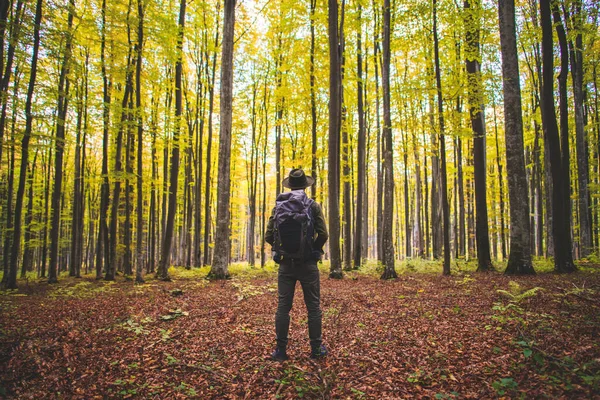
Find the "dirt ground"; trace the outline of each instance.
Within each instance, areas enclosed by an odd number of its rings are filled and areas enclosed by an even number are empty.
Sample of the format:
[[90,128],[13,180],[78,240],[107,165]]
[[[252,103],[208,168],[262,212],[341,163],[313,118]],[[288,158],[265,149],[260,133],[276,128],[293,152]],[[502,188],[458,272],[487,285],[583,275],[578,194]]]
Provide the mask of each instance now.
[[299,284],[293,308],[289,350],[290,360],[279,364],[267,359],[275,344],[274,317],[276,302],[276,274],[238,277],[222,282],[210,282],[193,273],[176,274],[172,282],[151,281],[141,286],[120,277],[116,282],[95,281],[90,277],[64,279],[54,287],[42,282],[20,283],[20,290],[0,292],[0,398],[200,398],[204,399],[347,398],[359,399],[416,398],[600,398],[600,274],[590,270],[569,275],[541,274],[531,277],[509,277],[499,274],[461,274],[445,277],[435,274],[406,273],[393,282],[351,272],[341,281],[321,276],[324,340],[331,354],[324,360],[311,361],[302,293]]

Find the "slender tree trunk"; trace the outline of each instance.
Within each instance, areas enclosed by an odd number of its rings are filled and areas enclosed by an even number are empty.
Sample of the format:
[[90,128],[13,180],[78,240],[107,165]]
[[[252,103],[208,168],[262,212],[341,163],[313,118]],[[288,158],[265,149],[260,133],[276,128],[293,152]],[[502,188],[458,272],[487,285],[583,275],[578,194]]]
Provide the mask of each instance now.
[[[209,248],[211,228],[211,161],[212,139],[213,128],[212,119],[214,104],[214,91],[216,64],[217,50],[219,39],[219,19],[220,1],[218,1],[216,11],[216,22],[214,46],[211,69],[211,77],[209,83],[209,103],[208,126],[207,151],[207,162],[205,188],[205,208],[204,243],[204,257],[203,264],[208,266],[210,258],[210,248]],[[208,53],[206,59],[207,75],[208,73]]]
[[136,46],[137,59],[136,68],[136,104],[137,128],[137,203],[136,252],[136,283],[143,283],[143,242],[144,238],[143,231],[143,159],[143,116],[141,102],[141,73],[142,63],[144,16],[144,7],[143,0],[137,0],[138,16],[138,34]]
[[225,279],[229,277],[228,268],[231,243],[230,238],[230,174],[232,127],[233,55],[234,44],[235,10],[236,0],[225,0],[224,7],[223,39],[221,65],[220,120],[220,130],[218,174],[217,217],[217,226],[215,238],[215,245],[212,265],[209,275],[216,279]]
[[101,68],[103,84],[103,134],[102,157],[102,176],[101,195],[99,215],[98,237],[96,249],[96,279],[101,279],[103,269],[108,269],[109,257],[109,242],[107,217],[108,213],[110,190],[108,174],[108,159],[110,112],[110,105],[111,101],[110,92],[110,86],[106,70],[105,50],[106,44],[106,0],[102,0],[102,12],[101,39]]
[[7,53],[6,67],[4,64],[4,38],[8,11],[11,7],[11,1],[4,0],[0,6],[0,32],[2,49],[0,51],[0,74],[2,74],[0,81],[0,97],[2,104],[0,115],[0,170],[2,165],[3,140],[6,122],[6,116],[8,104],[8,90],[11,76],[12,68],[15,52],[15,47],[20,41],[19,35],[22,24],[22,17],[25,11],[22,0],[18,1],[11,23],[10,32],[10,38]]
[[150,193],[149,220],[149,256],[147,269],[147,273],[154,273],[156,265],[157,235],[157,211],[158,207],[157,203],[156,184],[158,177],[158,166],[156,144],[157,127],[156,127],[158,116],[158,102],[155,101],[153,96],[152,103],[151,135],[152,137],[151,151],[152,165],[152,177]]
[[[10,267],[4,271],[3,280],[3,285],[10,289],[17,289],[17,271],[20,252],[21,232],[21,224],[25,187],[27,176],[29,149],[29,144],[31,136],[33,117],[31,108],[36,80],[40,37],[40,26],[42,18],[42,0],[38,0],[36,4],[36,10],[34,30],[34,39],[30,77],[25,107],[26,125],[21,147],[21,162],[19,174],[19,180],[15,205],[14,223],[12,224],[13,234],[12,242],[9,239],[11,213],[12,189],[12,182],[14,178],[9,177],[9,187],[7,199],[7,225],[5,245],[5,265]],[[12,170],[14,167],[14,146],[11,157],[13,160],[10,175],[13,174]],[[15,103],[16,105],[17,85],[15,81]],[[12,248],[9,253],[8,249],[11,244]],[[0,148],[3,146],[0,140]]]
[[81,159],[82,139],[83,111],[83,86],[76,82],[76,107],[77,111],[76,134],[75,163],[74,170],[73,201],[71,227],[71,261],[69,271],[69,276],[73,276],[80,277],[81,264],[82,260],[79,251],[83,237],[83,231],[79,229],[81,226],[80,222],[83,216],[83,210],[81,209],[83,192],[82,181]]
[[[195,126],[197,127],[196,136],[196,153],[195,182],[194,186],[195,190],[194,197],[195,204],[194,225],[194,266],[201,267],[202,263],[202,196],[203,162],[203,154],[204,146],[203,139],[205,119],[205,108],[206,86],[203,82],[202,70],[204,61],[202,56],[200,56],[196,66],[196,99]],[[203,43],[206,48],[207,32],[203,32]],[[200,51],[203,56],[204,51]]]
[[421,220],[422,216],[422,195],[421,188],[422,184],[421,180],[420,163],[417,140],[417,136],[414,131],[412,135],[413,148],[415,159],[415,192],[414,207],[413,230],[412,228],[413,236],[413,246],[415,250],[415,256],[421,258],[425,257],[423,245],[423,236]]
[[439,137],[439,145],[441,168],[441,195],[443,222],[443,234],[444,254],[443,275],[450,275],[450,259],[451,255],[450,242],[450,232],[449,209],[447,190],[447,174],[445,148],[445,134],[443,110],[443,104],[441,82],[441,77],[439,61],[439,48],[437,28],[437,0],[433,0],[433,24],[435,69],[438,105]]
[[[310,93],[311,115],[311,136],[312,140],[311,145],[311,175],[316,181],[317,177],[317,139],[317,112],[315,86],[315,20],[316,0],[310,0],[310,33],[311,37],[310,52]],[[311,185],[311,198],[316,200],[316,185]]]
[[159,279],[166,281],[170,280],[168,269],[170,264],[175,215],[177,208],[178,180],[179,172],[179,136],[181,127],[182,105],[182,71],[183,43],[185,22],[186,0],[181,0],[180,7],[178,28],[179,28],[177,47],[177,59],[175,69],[175,124],[173,134],[173,143],[171,151],[171,157],[170,180],[168,196],[168,206],[166,224],[161,250],[161,257],[157,273]]
[[[132,58],[132,51],[131,40],[129,40],[129,46],[127,59],[126,78],[125,86],[121,108],[121,117],[116,140],[115,161],[114,171],[117,177],[114,184],[111,209],[111,217],[109,229],[109,241],[107,263],[104,280],[110,281],[115,279],[117,267],[118,220],[121,191],[121,184],[123,168],[122,164],[123,138],[124,130],[127,130],[127,134],[129,139],[129,124],[127,123],[131,116],[130,108],[133,91],[133,69],[135,66],[135,59]],[[127,36],[130,37],[130,22],[131,0],[130,0],[127,15]],[[129,147],[127,142],[126,147],[126,169],[129,164]],[[125,183],[128,184],[128,179]]]
[[72,42],[72,28],[75,9],[75,4],[74,0],[70,0],[69,4],[67,34],[62,65],[58,85],[58,99],[55,144],[55,172],[54,187],[52,197],[52,208],[50,257],[50,261],[48,283],[56,283],[58,280],[58,267],[59,245],[60,237],[59,233],[61,216],[61,201],[63,174],[63,159],[65,140],[65,128],[68,105],[70,80],[69,81],[69,74]]
[[338,26],[338,5],[337,0],[328,0],[328,25],[330,69],[329,73],[330,83],[329,91],[330,95],[329,107],[328,176],[329,192],[328,196],[329,206],[329,222],[330,236],[329,240],[330,256],[330,278],[340,279],[343,277],[340,253],[339,185],[339,149],[341,110],[341,71],[340,48]]
[[355,220],[354,251],[354,268],[359,268],[363,261],[362,246],[363,248],[363,222],[365,218],[365,209],[364,205],[368,199],[365,195],[366,165],[365,157],[366,143],[366,134],[364,112],[363,78],[362,67],[363,62],[362,57],[362,21],[361,17],[362,9],[359,2],[358,6],[357,57],[357,79],[358,123],[358,145],[357,153],[358,158],[357,173],[356,211]]
[[34,179],[37,156],[37,151],[36,151],[32,165],[30,169],[29,178],[28,200],[27,213],[25,217],[25,237],[24,252],[21,272],[20,277],[24,279],[28,270],[30,272],[33,258],[33,245],[32,241],[33,235],[31,227],[33,220],[33,213],[34,191],[33,193]]
[[468,79],[471,126],[473,131],[474,157],[475,198],[476,214],[476,236],[478,263],[478,271],[487,271],[494,268],[491,262],[490,250],[486,191],[486,175],[487,171],[486,160],[485,118],[483,113],[484,107],[482,94],[483,88],[480,61],[481,57],[479,40],[480,24],[479,18],[481,7],[478,0],[465,0],[464,7],[466,30],[466,67]]
[[527,199],[527,187],[524,158],[523,131],[521,109],[521,100],[516,41],[514,0],[499,0],[499,22],[501,45],[504,101],[506,150],[510,208],[510,253],[506,273],[511,274],[534,274],[531,258],[529,215],[529,207]]
[[548,142],[549,157],[553,183],[552,194],[553,220],[552,230],[553,235],[555,256],[554,260],[556,272],[573,272],[576,268],[572,259],[571,239],[567,213],[569,205],[566,204],[565,185],[569,185],[569,179],[564,183],[565,175],[564,156],[561,158],[561,147],[556,120],[553,89],[553,56],[552,20],[550,0],[540,0],[540,17],[542,29],[542,65],[543,69],[542,78],[542,121],[544,132]]
[[45,278],[46,274],[47,249],[48,249],[47,243],[48,239],[48,227],[50,204],[50,192],[51,172],[50,165],[52,161],[53,155],[53,150],[51,147],[50,150],[48,160],[42,164],[45,166],[46,170],[44,188],[44,211],[43,222],[44,224],[42,237],[43,237],[42,251],[41,260],[40,277]]
[[264,129],[264,139],[262,153],[262,193],[261,216],[261,268],[264,268],[266,261],[265,243],[266,223],[266,192],[267,188],[266,183],[266,168],[267,150],[269,131],[268,123],[269,119],[268,81],[269,73],[268,68],[265,74],[263,101],[263,115],[265,128]]
[[383,118],[384,118],[383,131],[384,146],[383,157],[383,167],[385,191],[384,196],[383,237],[382,243],[383,255],[382,257],[384,269],[381,279],[394,279],[398,277],[395,268],[395,260],[393,242],[393,224],[394,192],[393,159],[393,147],[390,102],[390,50],[391,28],[391,9],[390,0],[384,0],[383,46],[382,57]]
[[[579,222],[580,252],[581,257],[588,257],[593,250],[593,240],[591,216],[589,184],[588,139],[585,129],[584,112],[584,86],[583,82],[584,76],[583,63],[582,14],[582,0],[575,0],[573,6],[575,13],[571,18],[569,11],[565,11],[567,23],[571,19],[571,28],[575,37],[575,41],[569,40],[569,49],[573,90],[577,159],[577,169]],[[560,18],[557,8],[554,13],[556,20]],[[566,40],[563,34],[559,34],[559,40]],[[564,50],[561,43],[561,59]],[[556,25],[557,33],[561,27]]]

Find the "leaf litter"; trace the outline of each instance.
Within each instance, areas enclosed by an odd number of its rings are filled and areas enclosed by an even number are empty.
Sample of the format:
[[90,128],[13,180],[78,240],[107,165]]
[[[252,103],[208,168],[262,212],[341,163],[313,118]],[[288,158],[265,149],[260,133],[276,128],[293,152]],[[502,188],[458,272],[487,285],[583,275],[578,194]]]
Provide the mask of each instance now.
[[231,399],[286,398],[330,399],[403,398],[468,399],[508,397],[600,398],[600,344],[597,339],[600,328],[600,273],[564,275],[543,274],[533,277],[508,277],[493,273],[446,277],[413,273],[390,282],[360,275],[344,280],[330,280],[322,276],[323,338],[331,353],[324,361],[311,361],[302,292],[298,285],[291,317],[289,361],[277,364],[267,359],[274,346],[274,316],[276,305],[276,276],[198,284],[193,278],[180,278],[168,283],[134,286],[124,281],[109,284],[83,279],[49,289],[47,284],[29,285],[27,296],[15,296],[16,292],[0,293],[0,395],[9,398],[200,398]]

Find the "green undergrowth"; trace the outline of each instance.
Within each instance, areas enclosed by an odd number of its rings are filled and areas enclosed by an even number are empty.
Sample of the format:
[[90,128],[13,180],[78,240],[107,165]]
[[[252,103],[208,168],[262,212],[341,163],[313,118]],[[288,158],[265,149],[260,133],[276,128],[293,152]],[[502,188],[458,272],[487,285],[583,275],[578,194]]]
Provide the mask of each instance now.
[[[55,296],[64,296],[85,297],[90,293],[108,290],[104,287],[106,282],[100,280],[98,284],[93,284],[88,281],[95,281],[95,272],[83,274],[81,278],[69,277],[68,271],[63,271],[58,274],[59,283],[66,283],[67,288],[61,288],[53,290]],[[229,275],[235,279],[262,279],[275,277],[279,266],[270,259],[263,268],[259,260],[255,266],[250,267],[247,262],[234,262],[229,265]],[[396,261],[396,271],[398,275],[419,274],[442,274],[442,261],[419,258],[410,258]],[[170,279],[197,281],[204,280],[210,272],[210,266],[186,268],[181,266],[170,266],[169,271]],[[355,278],[362,276],[379,278],[383,272],[383,266],[378,260],[365,260],[360,267],[348,271],[344,270],[344,277]],[[467,260],[460,258],[451,260],[451,274],[460,276],[473,274],[477,269],[477,259]],[[579,271],[587,273],[596,273],[600,271],[600,257],[594,254],[584,259],[576,261]],[[553,258],[534,257],[533,262],[536,273],[554,273]],[[36,272],[28,272],[25,278],[18,278],[19,289],[34,283],[46,283],[46,278],[39,277]],[[317,265],[323,275],[329,275],[330,261],[326,259]],[[496,272],[501,273],[506,269],[506,261],[497,260],[492,263]],[[145,283],[152,283],[156,281],[155,273],[144,274]],[[117,281],[124,279],[133,281],[134,277],[117,274]],[[0,290],[0,295],[15,295],[10,291]],[[0,280],[4,272],[0,271]]]

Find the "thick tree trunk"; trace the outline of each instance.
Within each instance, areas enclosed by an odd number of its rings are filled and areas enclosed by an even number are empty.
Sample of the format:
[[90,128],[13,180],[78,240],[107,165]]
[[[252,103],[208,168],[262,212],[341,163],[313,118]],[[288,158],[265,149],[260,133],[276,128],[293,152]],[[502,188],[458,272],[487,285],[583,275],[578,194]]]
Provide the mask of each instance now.
[[501,43],[504,102],[505,124],[505,137],[510,207],[510,253],[506,273],[511,274],[534,274],[531,257],[529,215],[529,207],[527,197],[527,187],[524,157],[524,153],[520,87],[516,41],[514,0],[499,0],[499,24]]
[[230,173],[232,126],[232,117],[233,65],[234,34],[235,22],[235,8],[236,0],[225,0],[224,7],[223,39],[221,65],[220,114],[220,130],[217,199],[217,226],[215,238],[215,245],[212,265],[209,275],[216,279],[225,279],[229,277],[228,269],[230,248],[230,212],[229,208],[230,202]]

